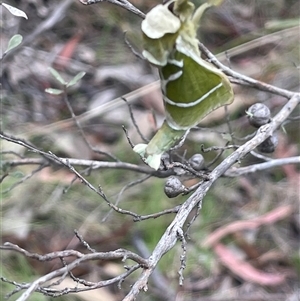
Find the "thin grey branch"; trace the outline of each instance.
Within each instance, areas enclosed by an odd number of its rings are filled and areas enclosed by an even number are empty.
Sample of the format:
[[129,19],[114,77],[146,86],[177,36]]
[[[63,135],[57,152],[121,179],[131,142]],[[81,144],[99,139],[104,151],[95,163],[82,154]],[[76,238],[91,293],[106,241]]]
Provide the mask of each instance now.
[[130,117],[135,128],[139,135],[142,139],[144,142],[149,143],[149,139],[148,139],[144,136],[140,130],[140,129],[137,124],[133,113],[132,110],[131,104],[128,102],[126,98],[122,97],[123,101],[124,100],[127,105],[130,115]]
[[174,213],[177,213],[181,205],[179,205],[173,208],[169,209],[168,209],[152,214],[141,216],[139,216],[133,219],[136,222],[148,219],[154,219],[159,217],[163,215]]
[[235,177],[246,174],[273,168],[276,167],[285,165],[290,164],[300,164],[300,156],[296,156],[294,157],[285,158],[279,159],[273,159],[267,162],[260,163],[245,167],[236,168],[234,167],[230,169],[225,172],[225,175],[229,177]]
[[[110,162],[106,161],[88,160],[83,159],[65,158],[58,157],[60,161],[66,163],[68,160],[69,164],[76,166],[88,167],[92,170],[103,169],[120,169],[129,170],[141,173],[155,175],[156,173],[154,170],[146,166],[141,166],[129,163],[123,162]],[[47,162],[44,158],[27,158],[25,159],[3,160],[2,163],[11,167],[26,165],[41,165]],[[0,134],[0,138],[7,139],[3,138],[5,136]],[[57,164],[60,162],[54,162]],[[163,177],[165,176],[160,176]]]
[[107,156],[115,161],[120,162],[120,161],[117,157],[112,154],[108,152],[102,151],[92,145],[87,138],[81,126],[80,122],[79,122],[69,101],[67,91],[67,87],[65,86],[64,88],[63,99],[71,115],[71,116],[83,139],[88,148],[90,148],[93,152]]
[[90,252],[95,253],[96,251],[95,249],[91,248],[89,244],[85,241],[80,233],[75,229],[74,231],[75,235],[78,239]]
[[[170,170],[166,172],[162,171],[157,171],[157,172],[146,166],[141,166],[124,162],[111,162],[91,160],[78,159],[70,158],[58,158],[63,162],[69,162],[69,164],[77,166],[85,166],[89,167],[94,170],[99,169],[120,169],[129,170],[141,173],[152,175],[160,178],[164,178],[176,174]],[[257,171],[269,169],[278,166],[282,166],[288,164],[299,164],[299,157],[295,157],[279,159],[271,159],[251,151],[251,154],[256,154],[254,156],[268,161],[265,163],[260,163],[246,167],[230,169],[224,175],[229,177],[233,177],[249,173],[253,173]],[[4,160],[1,162],[5,165],[13,166],[32,165],[42,165],[46,163],[45,159],[41,158],[25,158],[27,159]],[[204,174],[196,175],[201,178]],[[176,166],[181,166],[180,164],[176,163]]]
[[145,18],[145,14],[142,12],[128,1],[126,0],[79,0],[82,4],[87,5],[95,4],[101,2],[108,2],[115,5],[119,6],[131,12],[144,19]]
[[[129,188],[142,183],[151,177],[151,175],[148,175],[142,178],[129,183],[122,188],[118,194],[117,201],[116,199],[115,206],[118,206],[120,202],[124,192],[125,192],[125,190],[129,189]],[[112,209],[102,218],[102,222],[105,222],[108,217],[111,213],[113,209]],[[138,218],[140,218],[139,216]]]
[[36,259],[40,261],[49,261],[57,258],[64,257],[69,257],[71,256],[79,258],[83,257],[84,255],[83,253],[73,250],[67,250],[49,253],[45,255],[40,255],[36,253],[31,253],[17,245],[7,242],[1,246],[0,244],[0,249],[8,250],[12,250],[22,254],[27,257],[29,258]]
[[226,74],[236,80],[240,81],[239,84],[246,84],[256,88],[260,90],[275,94],[280,95],[286,98],[292,98],[295,93],[288,90],[279,88],[275,86],[259,81],[234,71],[220,62],[200,41],[198,44],[201,52],[203,52],[207,57],[210,61],[212,63]]
[[[148,261],[135,253],[124,249],[120,249],[108,252],[95,252],[91,254],[84,254],[74,250],[68,250],[49,253],[45,255],[40,255],[36,253],[31,253],[23,249],[16,245],[9,243],[5,243],[0,249],[11,250],[22,254],[27,257],[42,261],[49,261],[57,258],[74,257],[78,258],[61,268],[47,274],[37,279],[31,283],[25,284],[20,284],[15,283],[16,286],[26,290],[16,301],[25,301],[35,291],[40,291],[52,296],[56,296],[72,292],[76,292],[90,290],[110,285],[119,282],[124,279],[140,267],[147,269],[148,267]],[[43,283],[50,281],[59,276],[61,276],[61,281],[65,278],[67,274],[82,263],[87,261],[100,260],[109,260],[120,259],[124,262],[128,259],[134,260],[137,264],[127,269],[125,273],[111,279],[105,281],[101,281],[96,283],[84,281],[82,282],[88,287],[79,288],[77,287],[73,289],[69,288],[62,291],[50,288],[51,284],[45,287],[41,287]]]
[[[155,269],[153,272],[151,280],[152,280],[154,287],[156,287],[160,295],[164,300],[169,301],[174,301],[176,298],[176,293],[174,289],[172,287],[169,282],[160,271],[159,269]],[[132,241],[133,245],[137,250],[144,258],[148,258],[151,255],[144,241],[141,236],[137,233],[135,233],[132,238]]]

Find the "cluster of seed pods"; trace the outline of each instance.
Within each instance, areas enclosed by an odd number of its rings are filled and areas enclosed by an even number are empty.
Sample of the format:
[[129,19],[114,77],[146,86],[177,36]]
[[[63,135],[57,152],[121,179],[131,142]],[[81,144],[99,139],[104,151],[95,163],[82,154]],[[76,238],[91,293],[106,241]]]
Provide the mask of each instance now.
[[[258,128],[270,122],[271,118],[271,113],[268,107],[264,104],[260,103],[256,103],[250,107],[247,112],[249,122],[253,127]],[[170,176],[167,180],[165,184],[164,191],[169,198],[173,198],[185,192],[186,188],[178,178],[174,176]],[[269,137],[257,147],[260,152],[267,153],[272,153],[275,149],[278,144],[278,139],[276,135],[273,135]],[[194,169],[195,171],[199,171],[203,169],[205,165],[204,157],[200,154],[194,154],[188,161],[188,165]]]

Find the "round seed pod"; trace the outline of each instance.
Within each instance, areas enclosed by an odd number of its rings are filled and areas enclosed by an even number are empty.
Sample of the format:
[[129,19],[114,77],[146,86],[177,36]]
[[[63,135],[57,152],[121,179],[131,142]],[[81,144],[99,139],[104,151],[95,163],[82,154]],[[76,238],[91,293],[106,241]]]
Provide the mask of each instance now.
[[200,154],[194,154],[188,161],[188,162],[193,169],[197,171],[199,171],[203,168],[205,164],[204,157]]
[[177,196],[186,190],[185,186],[183,185],[179,179],[174,176],[170,176],[167,180],[165,184],[164,191],[166,195],[170,198],[173,198]]
[[269,108],[265,105],[261,103],[257,103],[253,105],[248,109],[247,114],[249,119],[249,123],[253,126],[257,128],[258,128],[263,125],[268,123],[271,117],[271,114]]
[[273,135],[268,138],[257,147],[257,149],[261,152],[266,153],[270,153],[274,152],[276,147],[278,144],[278,137],[275,135]]

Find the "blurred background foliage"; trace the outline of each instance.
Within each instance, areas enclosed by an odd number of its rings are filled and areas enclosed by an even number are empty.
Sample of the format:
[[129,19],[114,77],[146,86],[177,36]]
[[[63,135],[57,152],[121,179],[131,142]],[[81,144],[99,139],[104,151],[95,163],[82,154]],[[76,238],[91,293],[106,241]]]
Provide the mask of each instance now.
[[[158,79],[156,70],[135,56],[124,41],[124,31],[131,45],[141,53],[142,47],[140,28],[141,19],[119,7],[107,3],[85,6],[74,0],[68,7],[65,15],[48,30],[37,36],[27,45],[20,48],[3,62],[1,79],[2,87],[1,107],[2,131],[21,137],[46,151],[50,150],[58,156],[86,159],[111,160],[105,156],[94,153],[86,145],[73,122],[56,123],[71,117],[61,97],[46,94],[44,90],[49,87],[60,88],[47,69],[50,65],[60,72],[67,81],[80,71],[88,72],[82,80],[68,91],[68,97],[76,116],[103,105],[117,97],[144,86]],[[158,269],[172,289],[178,292],[178,300],[186,300],[229,300],[234,293],[241,296],[258,296],[256,300],[296,300],[300,268],[299,249],[299,169],[292,165],[231,179],[221,178],[206,196],[199,216],[190,230],[184,287],[178,288],[181,248],[179,243],[161,260]],[[2,175],[7,174],[1,185],[1,240],[12,242],[29,251],[41,254],[71,248],[86,251],[74,236],[74,228],[99,252],[125,248],[138,252],[137,241],[141,239],[150,253],[172,220],[173,214],[140,222],[133,222],[131,217],[112,212],[104,201],[74,178],[68,170],[54,166],[33,173],[35,167],[26,165],[13,168],[2,164]],[[299,0],[255,1],[225,0],[221,7],[207,11],[199,30],[200,40],[215,53],[221,53],[220,59],[237,71],[275,85],[295,91],[299,89]],[[163,191],[165,179],[151,178],[129,189],[121,190],[129,183],[142,177],[138,173],[119,170],[99,170],[91,172],[82,168],[88,180],[96,186],[100,185],[111,201],[118,201],[121,208],[145,215],[173,207],[184,202],[187,195],[168,200]],[[221,264],[212,249],[204,247],[202,243],[213,231],[233,222],[257,217],[279,207],[293,205],[294,211],[272,225],[264,225],[255,229],[238,230],[223,240],[237,256],[249,261],[253,266],[270,273],[286,274],[286,280],[280,285],[267,287],[240,279]],[[129,109],[122,102],[112,110],[106,111],[83,122],[82,127],[91,144],[118,157],[122,161],[136,163],[140,162],[129,146],[121,127],[125,125],[133,142],[141,141],[130,121]],[[6,45],[12,34],[19,33],[26,39],[65,1],[23,0],[9,3],[26,12],[28,20],[19,19],[9,14],[1,8],[1,45]],[[229,108],[229,118],[236,137],[243,137],[254,132],[247,120],[245,111],[253,102],[264,102],[275,115],[286,101],[279,97],[244,87],[235,86],[236,100]],[[206,146],[224,145],[223,134],[228,132],[224,110],[220,110],[204,120],[199,130],[192,131],[179,153],[187,158],[200,151],[200,143]],[[1,251],[1,276],[19,282],[29,282],[54,269],[58,262],[39,263],[12,252]],[[143,133],[150,137],[164,117],[159,89],[155,88],[146,95],[138,96],[133,106],[133,112]],[[122,262],[94,262],[85,264],[74,271],[75,276],[98,282],[123,272]],[[281,158],[299,154],[299,119],[284,125],[284,129],[279,132],[279,146],[269,158]],[[124,282],[121,290],[114,286],[95,291],[58,297],[58,301],[96,300],[119,301],[136,278],[137,272]],[[36,156],[20,147],[1,140],[2,153],[1,160],[17,159],[16,153],[23,157]],[[149,283],[149,293],[140,296],[139,300],[164,301],[163,293]],[[132,3],[145,13],[161,1],[132,0]],[[10,285],[0,282],[0,300],[14,288]],[[240,164],[244,166],[262,161],[249,156]],[[53,300],[40,294],[33,294],[29,300]],[[206,162],[211,161],[218,152],[203,153]],[[196,183],[194,179],[185,182],[188,187]],[[216,164],[228,155],[227,150],[220,157]],[[204,1],[194,1],[196,7]],[[14,301],[19,293],[9,298]]]

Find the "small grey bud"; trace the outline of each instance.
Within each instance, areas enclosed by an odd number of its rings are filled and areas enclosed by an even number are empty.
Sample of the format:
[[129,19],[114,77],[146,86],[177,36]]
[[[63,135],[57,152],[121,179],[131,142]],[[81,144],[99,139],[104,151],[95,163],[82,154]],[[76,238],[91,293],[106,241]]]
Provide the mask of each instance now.
[[191,166],[194,170],[199,171],[203,168],[205,164],[204,157],[200,154],[195,154],[188,160],[190,161],[188,161]]
[[278,139],[276,135],[274,135],[268,138],[257,147],[257,149],[261,152],[266,153],[270,153],[274,152],[275,149],[278,144]]
[[173,198],[177,196],[186,190],[185,186],[183,185],[179,179],[174,176],[170,176],[167,180],[165,184],[164,191],[166,195],[170,198]]
[[258,128],[263,125],[268,123],[270,119],[271,115],[269,108],[265,105],[261,103],[256,103],[249,108],[247,112],[250,124],[255,127]]

